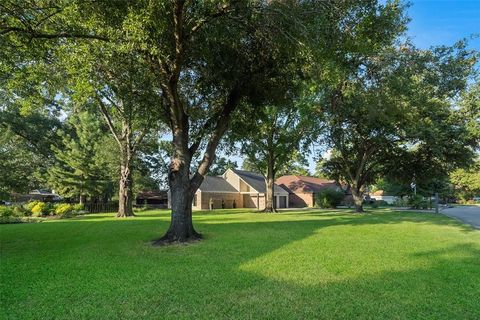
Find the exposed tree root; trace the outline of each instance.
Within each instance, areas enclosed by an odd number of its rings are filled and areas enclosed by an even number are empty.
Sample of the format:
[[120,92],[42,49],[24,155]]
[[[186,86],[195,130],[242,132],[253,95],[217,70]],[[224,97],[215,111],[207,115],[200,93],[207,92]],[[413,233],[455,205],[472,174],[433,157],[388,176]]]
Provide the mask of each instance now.
[[123,213],[122,214],[118,213],[116,215],[117,218],[122,218],[135,217],[135,214],[132,212],[131,214],[127,214]]
[[278,211],[274,208],[266,208],[264,209],[258,212],[265,213],[277,213]]
[[154,240],[151,242],[152,246],[162,246],[187,243],[196,242],[200,241],[203,237],[203,236],[195,231],[193,231],[193,233],[187,236],[180,236],[167,232],[165,235],[158,239]]

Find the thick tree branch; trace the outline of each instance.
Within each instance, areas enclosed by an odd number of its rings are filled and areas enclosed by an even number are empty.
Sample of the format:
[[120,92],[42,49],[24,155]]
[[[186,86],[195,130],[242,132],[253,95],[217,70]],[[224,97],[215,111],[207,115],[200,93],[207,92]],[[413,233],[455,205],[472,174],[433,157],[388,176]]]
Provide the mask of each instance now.
[[111,132],[113,136],[121,148],[123,148],[121,141],[121,139],[115,129],[114,125],[107,108],[100,97],[96,93],[95,97],[99,105],[99,108]]
[[241,98],[241,94],[240,87],[237,85],[232,89],[222,110],[222,112],[218,118],[215,128],[211,134],[202,160],[191,180],[191,189],[196,190],[200,185],[209,168],[213,162],[215,157],[215,151],[220,141],[228,126],[228,123],[230,116],[237,106]]

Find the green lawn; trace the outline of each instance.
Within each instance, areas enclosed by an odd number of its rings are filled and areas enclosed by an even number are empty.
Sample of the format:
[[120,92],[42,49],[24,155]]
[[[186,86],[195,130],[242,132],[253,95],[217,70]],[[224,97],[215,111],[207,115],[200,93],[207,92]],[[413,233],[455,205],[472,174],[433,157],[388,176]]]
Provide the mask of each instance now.
[[150,247],[149,241],[161,235],[168,228],[168,211],[147,211],[134,218],[119,220],[108,214],[39,223],[0,226],[1,256],[1,319],[249,319],[351,319],[355,318],[414,319],[478,319],[480,315],[480,232],[445,217],[431,214],[402,213],[380,210],[360,216],[347,210],[266,214],[247,212],[238,209],[233,211],[198,212],[194,217],[197,230],[204,234],[205,240],[197,243],[164,247]]

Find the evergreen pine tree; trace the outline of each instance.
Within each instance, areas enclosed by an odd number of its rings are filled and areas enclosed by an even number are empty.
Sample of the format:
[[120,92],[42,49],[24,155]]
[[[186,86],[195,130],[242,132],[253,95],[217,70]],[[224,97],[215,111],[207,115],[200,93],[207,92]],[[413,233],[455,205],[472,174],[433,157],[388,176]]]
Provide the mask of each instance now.
[[95,116],[86,112],[73,115],[68,119],[68,123],[71,128],[71,134],[61,130],[58,134],[62,141],[63,148],[53,147],[53,151],[57,162],[49,171],[49,184],[62,196],[67,197],[78,198],[81,203],[85,203],[87,197],[93,197],[104,196],[109,189],[110,182],[108,178],[108,168],[106,168],[105,162],[99,161],[97,154],[97,150],[101,147],[100,142],[104,133],[102,131],[99,122]]

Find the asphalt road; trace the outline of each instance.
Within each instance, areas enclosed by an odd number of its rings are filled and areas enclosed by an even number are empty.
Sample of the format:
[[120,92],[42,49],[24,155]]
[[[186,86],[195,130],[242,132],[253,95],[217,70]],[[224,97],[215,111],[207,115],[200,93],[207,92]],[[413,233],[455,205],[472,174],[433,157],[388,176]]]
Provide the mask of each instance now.
[[441,213],[445,215],[462,221],[473,226],[474,227],[480,229],[480,206],[457,206],[457,207],[442,209]]

